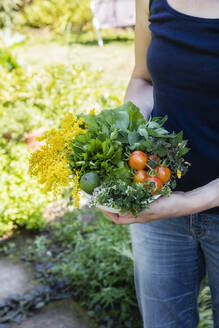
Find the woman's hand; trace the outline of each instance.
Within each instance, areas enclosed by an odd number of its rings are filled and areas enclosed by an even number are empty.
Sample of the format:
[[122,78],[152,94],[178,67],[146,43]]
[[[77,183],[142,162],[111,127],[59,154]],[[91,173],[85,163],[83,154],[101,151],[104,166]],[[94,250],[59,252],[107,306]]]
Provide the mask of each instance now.
[[164,196],[159,199],[155,201],[150,205],[150,209],[146,209],[140,212],[138,217],[134,217],[131,212],[127,212],[122,215],[115,214],[101,210],[104,214],[108,216],[114,223],[119,224],[145,223],[160,219],[166,219],[171,217],[175,217],[185,215],[185,198],[184,193],[178,192],[180,193],[174,192],[176,193],[172,193],[170,197]]
[[202,187],[189,192],[174,192],[169,196],[163,196],[154,202],[150,205],[150,209],[145,209],[139,213],[138,217],[134,217],[129,211],[122,215],[115,214],[101,210],[104,214],[108,216],[115,224],[126,224],[141,223],[145,223],[157,220],[165,219],[187,215],[197,213],[213,207],[219,206],[219,178]]

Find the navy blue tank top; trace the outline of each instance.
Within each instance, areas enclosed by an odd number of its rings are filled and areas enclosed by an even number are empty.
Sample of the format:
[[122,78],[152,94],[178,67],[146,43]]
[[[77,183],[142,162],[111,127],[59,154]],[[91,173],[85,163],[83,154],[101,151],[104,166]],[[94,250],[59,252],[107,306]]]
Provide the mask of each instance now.
[[[152,79],[154,96],[154,107],[152,113],[153,116],[159,116],[168,115],[168,120],[165,126],[167,130],[178,132],[184,130],[184,138],[188,140],[188,145],[190,152],[184,157],[192,164],[187,173],[178,183],[177,190],[188,191],[206,184],[215,179],[219,178],[219,19],[201,18],[192,16],[179,12],[170,6],[167,0],[154,0],[150,2],[150,9],[149,26],[152,36],[147,55],[147,66]],[[206,213],[219,214],[219,207],[205,211]]]

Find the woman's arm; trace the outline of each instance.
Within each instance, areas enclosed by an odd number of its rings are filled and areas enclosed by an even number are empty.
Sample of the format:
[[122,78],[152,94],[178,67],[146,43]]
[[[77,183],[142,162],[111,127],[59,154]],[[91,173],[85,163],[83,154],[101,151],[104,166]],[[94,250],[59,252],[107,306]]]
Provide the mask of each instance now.
[[146,63],[146,56],[148,47],[151,39],[151,35],[150,31],[148,27],[149,23],[148,19],[149,15],[149,0],[136,0],[136,15],[135,38],[135,65],[126,93],[124,102],[131,101],[139,108],[146,119],[148,118],[152,110],[153,106],[153,89],[151,79]]
[[189,201],[190,207],[189,205],[190,214],[196,213],[219,206],[219,178],[218,178],[203,186],[199,188],[197,188],[191,191],[184,193],[185,197],[185,202]]

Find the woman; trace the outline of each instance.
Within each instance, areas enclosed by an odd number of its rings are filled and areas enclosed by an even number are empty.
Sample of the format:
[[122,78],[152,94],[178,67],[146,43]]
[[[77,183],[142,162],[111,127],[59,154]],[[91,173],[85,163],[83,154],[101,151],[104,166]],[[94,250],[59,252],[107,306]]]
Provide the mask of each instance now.
[[122,216],[105,212],[116,224],[131,224],[131,231],[134,261],[136,292],[145,328],[190,328],[197,327],[199,319],[197,302],[201,280],[207,273],[212,296],[214,327],[219,327],[219,161],[219,0],[207,0],[137,0],[136,4],[135,67],[126,93],[125,102],[130,100],[139,107],[146,118],[151,114],[155,116],[168,115],[167,130],[177,132],[183,129],[185,138],[189,140],[190,151],[187,158],[192,165],[187,174],[180,182],[175,192],[169,197],[163,197],[153,203],[150,209],[143,210],[136,219],[129,212]]

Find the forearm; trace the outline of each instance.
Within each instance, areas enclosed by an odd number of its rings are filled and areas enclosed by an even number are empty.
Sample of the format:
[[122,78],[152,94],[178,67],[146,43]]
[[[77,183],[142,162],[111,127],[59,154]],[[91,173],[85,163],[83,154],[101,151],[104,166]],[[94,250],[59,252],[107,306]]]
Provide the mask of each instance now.
[[151,83],[145,79],[132,76],[127,89],[124,101],[125,102],[131,101],[132,102],[138,107],[139,107],[142,114],[144,115],[145,119],[146,119],[150,116],[153,106],[153,87]]
[[190,203],[191,213],[195,213],[199,212],[219,206],[219,178],[212,181],[206,185],[204,186],[185,193],[186,200]]

